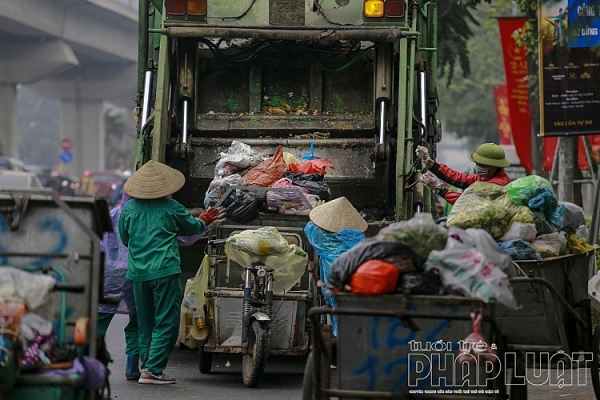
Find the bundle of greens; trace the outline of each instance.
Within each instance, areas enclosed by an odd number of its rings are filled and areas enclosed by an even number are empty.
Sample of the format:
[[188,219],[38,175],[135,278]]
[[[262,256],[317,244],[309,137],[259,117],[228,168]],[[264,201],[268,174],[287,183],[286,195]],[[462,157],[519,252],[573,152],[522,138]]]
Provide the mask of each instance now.
[[432,250],[441,250],[445,247],[447,239],[447,231],[441,226],[435,223],[433,216],[429,213],[418,213],[411,219],[394,223],[380,230],[376,238],[379,240],[389,242],[399,242],[411,248],[417,254],[426,260]]

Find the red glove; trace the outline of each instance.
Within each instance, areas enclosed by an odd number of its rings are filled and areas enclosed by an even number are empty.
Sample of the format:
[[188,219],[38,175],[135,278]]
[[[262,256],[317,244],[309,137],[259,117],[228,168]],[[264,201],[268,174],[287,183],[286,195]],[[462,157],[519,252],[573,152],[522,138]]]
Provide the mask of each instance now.
[[220,212],[219,208],[211,207],[210,207],[204,211],[200,214],[199,219],[203,220],[207,226],[209,225],[217,219],[218,219]]

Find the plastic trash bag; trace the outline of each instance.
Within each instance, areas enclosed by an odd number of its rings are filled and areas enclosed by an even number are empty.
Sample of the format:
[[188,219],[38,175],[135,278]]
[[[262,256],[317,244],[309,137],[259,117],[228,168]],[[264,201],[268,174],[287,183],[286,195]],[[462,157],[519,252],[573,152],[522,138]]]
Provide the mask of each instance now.
[[[225,245],[225,253],[227,257],[242,266],[248,266],[255,262],[261,262],[268,268],[272,268],[274,280],[273,290],[274,294],[283,294],[294,286],[304,274],[308,261],[308,254],[301,248],[293,244],[290,245],[274,227],[266,227],[255,230],[247,230],[229,237]],[[261,239],[255,238],[256,235]]]
[[583,209],[579,206],[570,202],[560,202],[559,200],[557,209],[548,217],[548,220],[553,227],[557,230],[561,230],[570,233],[574,232],[585,223],[585,215]]
[[567,240],[565,232],[554,232],[556,233],[541,235],[539,236],[531,243],[535,250],[543,257],[554,257],[558,256],[562,254],[566,251],[567,245]]
[[327,160],[326,158],[322,159],[306,160],[299,164],[295,163],[289,164],[289,169],[294,172],[298,173],[307,174],[318,173],[326,175],[326,167],[333,169],[336,167]]
[[465,230],[461,230],[453,227],[448,229],[448,235],[454,238],[458,238],[462,243],[475,248],[480,252],[484,254],[496,264],[509,278],[517,276],[518,272],[514,264],[510,258],[499,249],[497,244],[489,233],[482,229],[474,229],[470,228]]
[[324,175],[319,173],[313,174],[303,174],[290,171],[286,171],[284,175],[285,178],[290,180],[292,184],[306,189],[310,194],[317,195],[322,200],[329,201],[331,196],[330,193],[330,188],[324,180]]
[[[273,184],[271,187],[276,188],[290,188],[298,190],[284,191],[268,191],[266,194],[266,201],[267,207],[271,207],[275,208],[280,212],[284,212],[284,210],[294,209],[299,210],[308,210],[316,205],[315,197],[312,197],[313,205],[308,198],[309,192],[306,188],[298,186],[292,184],[290,180],[286,178],[282,178]],[[305,199],[310,202],[306,204]]]
[[283,157],[283,147],[279,146],[275,154],[260,163],[249,170],[242,176],[246,180],[247,185],[265,187],[269,187],[278,180],[282,178],[288,167]]
[[[331,267],[335,260],[351,248],[366,238],[362,230],[354,229],[346,229],[336,233],[325,231],[317,226],[309,220],[304,229],[307,239],[319,256],[319,278],[328,286]],[[336,306],[335,299],[326,287],[321,287],[321,292],[326,303],[332,306]],[[333,334],[337,337],[337,317],[332,317]]]
[[528,205],[529,201],[538,195],[543,187],[552,191],[552,186],[548,180],[538,175],[530,175],[516,179],[507,184],[505,188],[510,198],[515,204],[522,205]]
[[461,347],[460,352],[456,360],[458,364],[468,363],[474,365],[483,366],[485,362],[493,363],[499,360],[497,356],[497,352],[491,347],[489,343],[481,333],[481,326],[483,319],[483,309],[480,308],[476,311],[472,311],[470,315],[473,326],[473,332],[466,337],[461,343]]
[[196,318],[200,317],[205,317],[204,312],[204,305],[206,301],[204,293],[208,288],[208,284],[210,272],[210,257],[205,255],[194,277],[187,279],[183,296],[183,300],[181,306],[180,320],[178,338],[178,342],[184,344],[190,348],[197,348],[201,343],[195,340],[189,336],[191,329]]
[[536,260],[540,259],[540,256],[535,249],[530,243],[525,241],[521,239],[514,239],[498,243],[499,248],[507,255],[513,260]]
[[394,223],[380,230],[376,237],[379,240],[387,242],[397,242],[405,245],[412,249],[412,251],[424,259],[426,259],[432,250],[441,250],[445,247],[447,238],[447,230],[434,222],[433,216],[429,213],[417,213],[414,217],[408,220]]
[[[275,227],[262,227],[255,230],[245,230],[239,233],[231,235],[226,241],[225,250],[230,249],[230,252],[234,251],[245,252],[254,255],[268,255],[284,253],[288,250],[289,245],[287,241],[279,232]],[[241,265],[249,265],[237,262]]]
[[531,223],[513,222],[509,227],[505,234],[498,240],[502,241],[506,241],[514,239],[522,239],[528,242],[533,242],[537,234],[537,230],[535,224]]
[[238,173],[248,168],[255,166],[266,158],[261,154],[257,152],[248,145],[239,141],[233,140],[230,146],[226,152],[222,152],[215,167],[215,177],[223,177]]
[[240,191],[240,193],[236,193],[236,197],[231,204],[228,205],[226,209],[226,217],[231,220],[238,223],[243,224],[249,223],[258,217],[260,206],[265,202],[265,198],[263,194],[251,192]]
[[373,295],[393,293],[396,288],[399,275],[399,270],[391,263],[376,259],[367,261],[360,265],[352,275],[350,279],[350,292],[362,295]]
[[[205,208],[211,207],[216,205],[218,201],[225,193],[231,186],[242,186],[246,185],[246,181],[238,174],[235,174],[224,177],[218,178],[213,179],[210,184],[205,196],[204,205]],[[232,195],[229,201],[225,201],[221,204],[226,207],[236,198]]]
[[308,160],[321,159],[322,157],[318,155],[315,154],[314,149],[314,143],[312,140],[310,143],[310,149],[308,153],[304,153],[302,158],[304,159],[302,160]]
[[449,235],[446,247],[440,251],[431,251],[424,268],[429,271],[434,269],[438,270],[442,281],[447,290],[457,292],[467,296],[477,298],[487,303],[491,300],[497,300],[509,308],[516,309],[517,305],[508,277],[494,261],[487,255]]
[[500,238],[506,231],[511,222],[514,215],[518,211],[506,197],[506,192],[504,188],[498,185],[485,182],[478,181],[469,186],[458,199],[454,205],[447,219],[446,226],[450,227],[454,226],[462,229],[473,228],[485,229],[496,239]]
[[547,217],[553,213],[556,209],[558,205],[558,200],[551,188],[541,187],[538,194],[528,201],[528,206],[531,210],[535,212],[537,211],[543,213]]
[[349,283],[351,276],[360,265],[369,260],[375,259],[382,260],[386,260],[400,256],[406,261],[407,268],[411,269],[409,264],[412,264],[413,269],[422,267],[423,260],[409,247],[402,243],[381,241],[375,238],[368,238],[359,243],[343,254],[332,264],[329,276],[329,283],[339,290],[344,290],[345,285]]
[[397,292],[402,293],[408,290],[410,294],[429,295],[442,295],[447,294],[439,275],[439,272],[435,269],[428,271],[415,271],[402,273],[398,279]]
[[40,307],[52,302],[52,297],[50,293],[53,289],[56,283],[56,279],[49,275],[44,274],[27,272],[15,267],[5,266],[0,268],[0,297],[10,298],[15,297],[24,301],[29,311],[34,311]]

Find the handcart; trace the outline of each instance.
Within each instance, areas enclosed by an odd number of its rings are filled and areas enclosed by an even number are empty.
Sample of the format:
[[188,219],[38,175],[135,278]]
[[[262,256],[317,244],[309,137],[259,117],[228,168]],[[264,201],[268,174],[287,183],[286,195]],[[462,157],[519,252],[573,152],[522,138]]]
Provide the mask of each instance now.
[[[52,191],[7,191],[0,191],[0,267],[7,271],[10,267],[25,274],[47,275],[53,278],[55,292],[49,294],[51,300],[48,304],[56,304],[57,313],[49,312],[46,320],[52,327],[49,342],[54,349],[61,348],[61,359],[47,357],[49,362],[24,366],[21,361],[24,349],[19,338],[19,319],[29,312],[19,301],[19,296],[7,297],[5,293],[0,296],[0,338],[4,347],[0,346],[0,396],[1,400],[54,399],[101,399],[110,398],[104,345],[103,338],[97,338],[97,309],[102,291],[102,260],[99,246],[103,233],[112,229],[106,201],[89,198],[60,198]],[[93,367],[97,368],[97,374],[90,372]]]
[[[321,307],[312,309],[309,314],[313,327],[313,348],[306,365],[303,392],[303,400],[317,400],[334,398],[459,399],[506,399],[506,389],[502,367],[504,348],[501,337],[494,323],[496,304],[485,304],[476,299],[452,296],[409,296],[401,294],[369,296],[359,296],[347,293],[339,293],[335,295],[337,307]],[[483,313],[482,333],[496,353],[497,361],[479,360],[473,364],[465,365],[457,361],[464,339],[473,331],[471,312],[480,309]],[[318,324],[321,314],[330,314],[338,319],[338,338],[332,338],[328,324],[322,327]]]
[[[311,327],[307,317],[309,308],[319,304],[320,296],[313,274],[314,253],[303,232],[307,219],[306,215],[290,215],[266,214],[261,216],[250,225],[227,223],[215,229],[214,235],[208,242],[207,253],[211,258],[210,287],[204,294],[207,300],[205,309],[206,321],[209,331],[206,343],[199,348],[199,368],[202,373],[210,373],[213,353],[233,353],[242,355],[242,376],[244,384],[248,387],[256,387],[260,382],[268,355],[302,356],[308,353]],[[288,242],[304,250],[309,256],[302,276],[292,288],[283,292],[278,291],[277,281],[273,281],[271,266],[261,260],[247,265],[240,265],[225,254],[223,243],[230,235],[263,227],[275,227]]]
[[[496,311],[496,321],[501,333],[506,339],[506,351],[514,355],[515,361],[512,379],[522,380],[524,384],[511,384],[511,397],[527,400],[527,379],[524,379],[527,365],[546,370],[556,367],[574,370],[585,365],[591,366],[594,389],[598,396],[599,391],[598,366],[598,347],[592,347],[592,327],[590,302],[587,291],[589,266],[595,261],[595,253],[598,245],[591,251],[548,258],[537,261],[517,261],[521,275],[510,279],[517,302],[521,307],[515,311],[498,304]],[[536,364],[532,364],[535,356]]]

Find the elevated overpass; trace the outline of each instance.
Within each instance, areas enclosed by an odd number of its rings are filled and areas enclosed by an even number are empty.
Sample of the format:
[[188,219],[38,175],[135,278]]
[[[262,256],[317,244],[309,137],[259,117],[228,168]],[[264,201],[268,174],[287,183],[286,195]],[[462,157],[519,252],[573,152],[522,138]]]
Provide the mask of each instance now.
[[61,100],[61,136],[73,140],[73,161],[69,169],[72,174],[81,174],[84,169],[104,169],[104,105],[106,101],[130,108],[134,107],[133,99],[137,90],[137,36],[138,0],[0,0],[0,152],[6,155],[18,156],[18,137],[16,85],[22,84],[47,97]]

